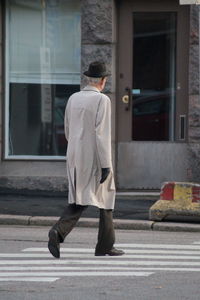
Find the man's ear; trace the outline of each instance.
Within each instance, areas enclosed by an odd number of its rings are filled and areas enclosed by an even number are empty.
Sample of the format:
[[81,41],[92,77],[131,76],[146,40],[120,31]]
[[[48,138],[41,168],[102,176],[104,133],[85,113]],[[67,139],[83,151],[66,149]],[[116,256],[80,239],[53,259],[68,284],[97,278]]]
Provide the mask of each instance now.
[[106,77],[102,77],[100,82],[101,90],[103,90],[105,86],[106,82]]
[[105,84],[106,82],[106,77],[102,77],[102,84]]

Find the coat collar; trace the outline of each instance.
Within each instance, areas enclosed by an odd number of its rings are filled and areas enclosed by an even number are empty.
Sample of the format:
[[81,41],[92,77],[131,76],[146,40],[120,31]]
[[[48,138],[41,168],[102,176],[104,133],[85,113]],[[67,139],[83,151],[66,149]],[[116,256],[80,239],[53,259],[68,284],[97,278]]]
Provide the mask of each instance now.
[[96,87],[89,85],[87,85],[84,89],[83,87],[83,91],[94,91],[100,93],[100,92]]

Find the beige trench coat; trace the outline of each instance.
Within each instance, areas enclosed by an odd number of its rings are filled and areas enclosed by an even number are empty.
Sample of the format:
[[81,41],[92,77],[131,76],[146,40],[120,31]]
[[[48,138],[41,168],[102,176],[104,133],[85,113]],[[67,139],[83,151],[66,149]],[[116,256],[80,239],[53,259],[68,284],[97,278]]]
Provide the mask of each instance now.
[[[115,187],[112,164],[111,153],[111,104],[109,98],[94,87],[90,86],[86,86],[83,90],[72,95],[68,101],[65,112],[65,136],[68,141],[67,158],[66,156],[67,166],[67,173],[69,184],[69,195],[68,200],[70,204],[75,203],[79,205],[91,205],[106,209],[113,209],[115,202]],[[111,168],[111,172],[106,180],[103,184],[100,184],[101,174],[101,168],[107,168]]]

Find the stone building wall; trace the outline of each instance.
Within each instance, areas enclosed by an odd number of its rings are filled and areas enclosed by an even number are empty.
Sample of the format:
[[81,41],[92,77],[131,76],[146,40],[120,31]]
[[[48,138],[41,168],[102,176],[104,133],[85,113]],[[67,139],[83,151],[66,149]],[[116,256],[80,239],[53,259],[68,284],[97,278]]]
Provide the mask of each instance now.
[[[82,36],[81,59],[82,57],[81,66],[81,73],[86,70],[90,62],[97,60],[101,60],[105,61],[109,68],[109,70],[112,76],[110,77],[106,86],[106,92],[111,94],[114,90],[113,78],[115,71],[113,60],[113,53],[115,49],[115,39],[113,27],[114,27],[113,21],[114,9],[114,5],[113,0],[105,0],[100,2],[97,0],[82,0],[82,4],[81,15],[82,22],[81,26],[82,30]],[[82,76],[82,84],[84,84],[84,79]]]
[[2,81],[2,49],[2,26],[2,4],[0,1],[0,165],[1,163],[2,155],[2,151],[3,133],[2,122],[3,114],[3,110],[2,112],[3,107],[2,94],[3,94],[2,87],[3,86]]
[[[88,67],[89,63],[97,60],[104,61],[107,65],[111,74],[108,78],[104,92],[110,97],[112,106],[112,132],[113,158],[114,160],[115,148],[115,125],[116,105],[115,82],[116,70],[115,55],[116,51],[115,18],[116,11],[115,6],[115,0],[106,0],[102,1],[94,0],[82,0],[81,19],[82,17],[82,36],[81,59],[81,75]],[[83,74],[81,80],[81,85],[84,86],[86,82]]]
[[190,8],[190,42],[189,65],[189,100],[188,123],[188,181],[200,182],[200,101],[199,72],[199,29],[200,7],[193,4]]

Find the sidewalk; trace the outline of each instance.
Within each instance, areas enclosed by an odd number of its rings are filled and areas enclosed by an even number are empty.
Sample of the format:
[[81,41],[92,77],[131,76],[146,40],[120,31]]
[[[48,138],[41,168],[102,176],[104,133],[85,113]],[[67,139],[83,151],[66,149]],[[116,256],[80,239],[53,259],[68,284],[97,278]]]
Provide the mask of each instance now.
[[[200,232],[200,218],[190,217],[176,217],[176,219],[169,217],[164,221],[160,222],[149,221],[148,213],[150,208],[159,198],[159,193],[118,193],[117,196],[114,214],[114,218],[115,228],[120,229],[154,230],[173,231],[187,231]],[[67,204],[67,199],[64,197],[60,197],[20,195],[8,195],[0,194],[0,225],[18,225],[45,226],[43,225],[52,226],[58,218]],[[82,217],[76,226],[89,227],[98,227],[98,209],[94,207],[90,207],[83,213]]]

